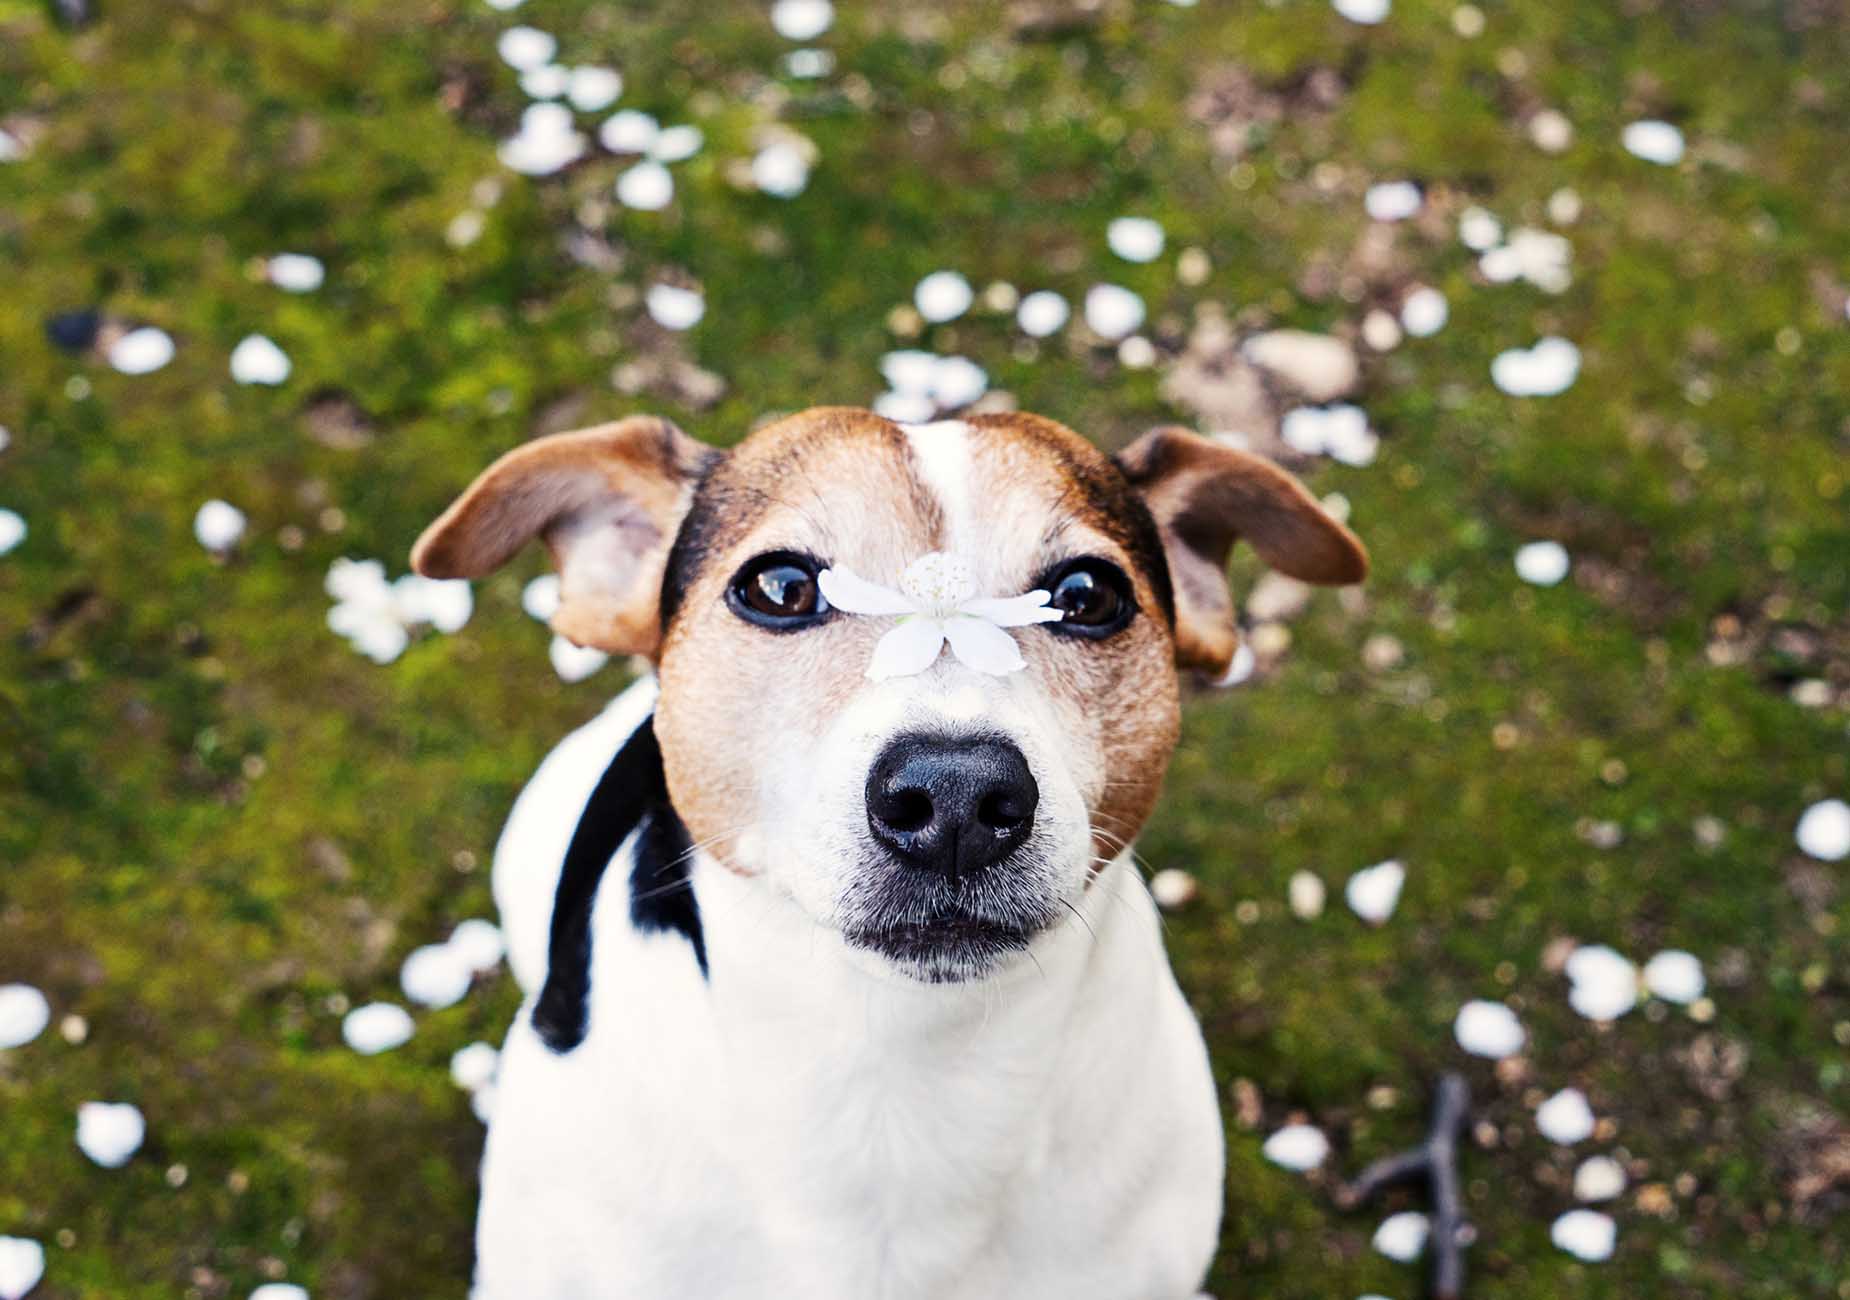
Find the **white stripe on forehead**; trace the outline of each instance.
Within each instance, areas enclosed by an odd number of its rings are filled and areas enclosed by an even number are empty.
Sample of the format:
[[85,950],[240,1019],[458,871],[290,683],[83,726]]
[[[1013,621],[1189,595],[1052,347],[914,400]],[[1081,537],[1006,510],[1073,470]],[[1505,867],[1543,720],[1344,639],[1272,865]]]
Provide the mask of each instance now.
[[962,420],[943,420],[929,423],[899,425],[907,437],[924,479],[943,509],[947,525],[944,548],[956,554],[975,536],[976,520],[974,507],[970,439],[975,430]]

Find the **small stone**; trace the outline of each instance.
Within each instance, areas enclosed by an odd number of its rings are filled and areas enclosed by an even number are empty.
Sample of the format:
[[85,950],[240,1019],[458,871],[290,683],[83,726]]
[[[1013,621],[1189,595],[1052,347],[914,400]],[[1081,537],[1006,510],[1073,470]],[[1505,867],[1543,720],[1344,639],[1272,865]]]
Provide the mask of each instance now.
[[1327,889],[1320,877],[1308,870],[1299,870],[1290,877],[1287,890],[1289,905],[1294,915],[1303,920],[1314,920],[1321,915],[1326,905]]
[[1182,907],[1194,900],[1198,893],[1198,884],[1194,877],[1186,871],[1174,868],[1157,871],[1150,880],[1150,891],[1157,904],[1166,910],[1174,910]]
[[686,330],[699,322],[705,313],[705,298],[699,291],[673,285],[657,283],[649,289],[646,298],[646,307],[651,318],[666,329],[677,331]]
[[1165,244],[1165,234],[1161,225],[1154,220],[1138,217],[1120,217],[1110,222],[1107,228],[1107,242],[1112,252],[1125,260],[1137,263],[1147,263],[1153,261],[1162,254]]
[[1661,165],[1673,165],[1681,160],[1685,151],[1685,142],[1682,132],[1672,124],[1659,120],[1641,120],[1627,125],[1622,132],[1622,144],[1627,151],[1643,160]]
[[254,333],[243,339],[232,352],[229,367],[232,378],[240,384],[274,386],[283,383],[291,373],[292,365],[286,354],[268,337]]
[[119,372],[131,375],[141,375],[156,371],[167,365],[175,354],[175,345],[170,335],[156,327],[145,326],[127,332],[111,345],[108,352],[109,364]]
[[1084,317],[1089,328],[1100,337],[1114,343],[1133,332],[1144,323],[1146,308],[1142,298],[1128,288],[1114,284],[1095,284],[1087,292],[1084,304]]
[[673,199],[674,183],[671,175],[663,165],[652,160],[645,160],[625,170],[617,179],[614,190],[617,199],[626,207],[640,211],[660,211]]
[[1055,333],[1065,326],[1070,316],[1070,309],[1066,299],[1059,294],[1048,290],[1039,290],[1026,295],[1021,301],[1016,314],[1017,324],[1024,333],[1034,338],[1043,338]]
[[21,1047],[35,1040],[49,1024],[51,1012],[49,1002],[38,988],[22,983],[0,984],[0,1051]]
[[1345,886],[1345,899],[1355,914],[1369,924],[1379,926],[1391,917],[1398,903],[1405,880],[1405,867],[1399,860],[1388,860],[1354,873]]
[[410,1015],[401,1007],[393,1003],[373,1002],[354,1009],[345,1016],[342,1027],[343,1037],[350,1048],[363,1055],[375,1055],[401,1046],[412,1037],[415,1027]]
[[1158,353],[1153,343],[1147,338],[1141,335],[1131,335],[1120,342],[1118,349],[1118,357],[1120,364],[1130,369],[1147,369],[1155,365],[1158,359]]
[[1373,1248],[1388,1258],[1404,1263],[1417,1259],[1425,1248],[1430,1232],[1430,1224],[1426,1215],[1408,1211],[1392,1215],[1380,1224],[1373,1238]]
[[1267,1159],[1284,1168],[1298,1172],[1305,1172],[1318,1167],[1327,1159],[1330,1149],[1329,1141],[1319,1129],[1306,1124],[1294,1124],[1281,1129],[1271,1135],[1263,1145],[1262,1152]]
[[427,945],[410,952],[401,968],[400,981],[406,996],[415,1003],[435,1009],[452,1006],[463,998],[471,986],[473,971],[449,945]]
[[1373,184],[1364,195],[1364,207],[1369,217],[1376,221],[1387,222],[1401,221],[1414,216],[1422,206],[1423,196],[1419,187],[1414,182],[1402,180]]
[[1519,577],[1530,584],[1545,587],[1555,586],[1566,577],[1571,565],[1571,560],[1565,548],[1558,542],[1546,540],[1527,544],[1517,550],[1514,559],[1514,567]]
[[1179,282],[1190,287],[1198,286],[1205,283],[1211,276],[1213,269],[1213,263],[1207,251],[1197,246],[1184,249],[1177,259],[1176,272]]
[[928,275],[919,282],[914,291],[914,303],[924,320],[935,323],[947,322],[963,315],[974,302],[974,292],[968,280],[957,271],[941,270]]
[[554,636],[549,649],[549,657],[557,675],[566,683],[575,683],[590,677],[605,666],[609,657],[607,653],[592,647],[580,647],[562,636]]
[[38,1284],[45,1273],[45,1253],[42,1245],[36,1240],[10,1236],[0,1236],[0,1300],[23,1300]]
[[1407,334],[1417,338],[1431,337],[1444,327],[1449,317],[1449,305],[1443,293],[1434,288],[1422,286],[1411,291],[1402,304],[1400,321]]
[[1560,1145],[1573,1145],[1592,1136],[1595,1126],[1595,1117],[1584,1094],[1579,1089],[1567,1088],[1556,1093],[1541,1104],[1536,1113],[1537,1130],[1550,1141]]
[[1679,950],[1666,950],[1655,955],[1645,965],[1642,978],[1646,989],[1654,996],[1679,1005],[1690,1005],[1703,995],[1706,985],[1701,963],[1693,954]]
[[769,12],[772,25],[778,34],[789,40],[803,42],[814,40],[829,30],[834,20],[834,9],[829,0],[777,0]]
[[244,534],[248,521],[242,511],[223,500],[213,499],[202,504],[194,518],[194,534],[200,545],[209,551],[222,554],[234,547]]
[[1400,665],[1405,657],[1404,647],[1398,639],[1389,634],[1377,633],[1369,637],[1364,643],[1361,656],[1364,666],[1373,672],[1387,672]]
[[450,1064],[450,1074],[453,1081],[459,1088],[472,1093],[493,1082],[498,1068],[499,1054],[493,1046],[484,1042],[474,1042],[453,1053]]
[[1512,1011],[1503,1003],[1484,1000],[1473,1000],[1461,1007],[1454,1024],[1455,1037],[1461,1047],[1471,1054],[1493,1060],[1501,1060],[1513,1056],[1521,1050],[1526,1041],[1526,1032]]
[[309,293],[321,287],[325,277],[325,270],[321,260],[310,255],[294,253],[283,253],[271,257],[266,264],[266,275],[270,282],[277,287],[291,293]]
[[1610,1258],[1616,1243],[1616,1225],[1610,1217],[1597,1211],[1577,1209],[1560,1216],[1551,1227],[1551,1238],[1557,1247],[1585,1262],[1600,1262]]
[[623,79],[617,70],[604,66],[589,65],[571,68],[565,93],[572,106],[582,112],[599,112],[616,101],[622,93]]
[[1801,852],[1820,861],[1836,862],[1850,856],[1850,805],[1841,799],[1831,798],[1812,804],[1801,816],[1795,829],[1795,841]]
[[518,25],[502,33],[497,43],[497,51],[506,64],[519,72],[550,64],[557,52],[557,40],[551,34],[527,25]]
[[1583,204],[1578,192],[1570,187],[1564,187],[1552,193],[1547,201],[1547,212],[1550,221],[1558,225],[1571,225],[1578,221],[1582,214]]
[[144,1117],[136,1106],[126,1103],[85,1102],[78,1109],[76,1136],[77,1146],[97,1165],[110,1169],[120,1168],[139,1150],[145,1138],[146,1128]]
[[1576,1199],[1586,1202],[1598,1202],[1612,1200],[1623,1194],[1627,1184],[1627,1179],[1622,1165],[1615,1159],[1603,1155],[1589,1158],[1578,1167],[1574,1175],[1573,1188]]
[[1483,34],[1487,24],[1486,17],[1482,9],[1473,4],[1463,4],[1454,9],[1451,20],[1454,31],[1462,38],[1473,39]]
[[1369,348],[1377,352],[1387,352],[1400,345],[1403,338],[1401,326],[1395,316],[1379,308],[1370,311],[1365,317],[1361,329],[1362,339]]

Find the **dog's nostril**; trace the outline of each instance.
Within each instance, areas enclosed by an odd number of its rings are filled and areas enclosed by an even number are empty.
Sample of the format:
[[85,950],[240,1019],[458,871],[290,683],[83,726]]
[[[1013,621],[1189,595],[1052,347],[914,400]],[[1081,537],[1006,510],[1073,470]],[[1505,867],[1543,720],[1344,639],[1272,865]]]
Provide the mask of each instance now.
[[867,821],[873,837],[902,862],[957,878],[1001,862],[1029,839],[1039,798],[1038,788],[1020,748],[1004,739],[987,737],[956,739],[911,735],[894,740],[875,762],[866,786]]
[[1018,792],[1010,790],[991,792],[980,801],[977,811],[978,822],[995,832],[1009,832],[1021,827],[1031,819],[1033,808]]
[[934,810],[931,798],[924,790],[907,789],[888,793],[881,799],[877,814],[880,820],[893,830],[904,833],[922,830],[931,822]]

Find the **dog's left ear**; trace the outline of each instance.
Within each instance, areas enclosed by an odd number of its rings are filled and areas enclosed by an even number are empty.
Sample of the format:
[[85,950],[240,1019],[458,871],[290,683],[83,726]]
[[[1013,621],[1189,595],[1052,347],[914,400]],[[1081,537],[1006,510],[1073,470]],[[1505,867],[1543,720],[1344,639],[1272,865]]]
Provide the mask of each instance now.
[[1160,427],[1144,434],[1114,460],[1142,497],[1159,528],[1175,592],[1177,664],[1219,675],[1227,670],[1239,641],[1226,576],[1228,557],[1235,541],[1245,537],[1268,566],[1296,579],[1326,586],[1360,582],[1369,568],[1366,551],[1355,535],[1328,513],[1294,476],[1262,457],[1221,445],[1177,427]]
[[561,577],[561,601],[551,628],[576,643],[618,653],[653,655],[659,647],[659,598],[668,554],[704,467],[723,453],[691,438],[666,419],[636,415],[614,423],[537,439],[511,452],[490,466],[419,538],[411,554],[414,571],[432,578],[478,578],[503,565],[531,538],[541,536]]

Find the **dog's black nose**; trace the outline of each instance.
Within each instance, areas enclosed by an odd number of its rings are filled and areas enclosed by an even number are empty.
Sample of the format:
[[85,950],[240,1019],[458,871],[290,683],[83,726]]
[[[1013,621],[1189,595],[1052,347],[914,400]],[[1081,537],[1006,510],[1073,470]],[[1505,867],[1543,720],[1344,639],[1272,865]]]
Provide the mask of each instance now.
[[873,766],[864,791],[869,825],[875,837],[906,863],[956,879],[994,865],[1024,843],[1032,827],[1039,789],[1019,748],[1004,739],[988,738],[954,740],[924,736],[903,736],[890,744]]

